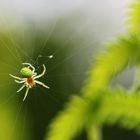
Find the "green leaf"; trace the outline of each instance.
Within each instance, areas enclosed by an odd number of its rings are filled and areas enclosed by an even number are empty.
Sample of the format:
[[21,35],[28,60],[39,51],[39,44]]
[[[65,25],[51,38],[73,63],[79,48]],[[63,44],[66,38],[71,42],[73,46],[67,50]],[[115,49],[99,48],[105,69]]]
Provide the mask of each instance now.
[[86,105],[85,101],[80,98],[76,97],[73,97],[70,102],[65,106],[67,106],[65,110],[58,115],[58,116],[53,122],[50,127],[51,130],[46,139],[47,140],[67,140],[71,139],[80,132],[83,127],[85,123],[85,114],[86,114],[85,110]]
[[133,33],[140,33],[140,0],[134,0],[134,2],[133,3],[129,5],[129,9],[130,8],[128,12],[128,18],[127,22],[128,26],[128,30]]
[[140,61],[140,40],[139,36],[133,35],[129,35],[125,37],[119,37],[117,41],[112,43],[108,44],[106,52],[98,56],[97,59],[96,64],[92,66],[88,77],[89,77],[86,83],[87,83],[82,92],[83,92],[84,96],[90,97],[91,99],[95,95],[96,98],[96,91],[105,89],[109,84],[112,79],[121,72],[129,66],[130,67],[131,67],[138,64]]
[[99,118],[101,124],[106,123],[104,124],[114,125],[116,123],[123,127],[127,129],[133,129],[140,132],[140,125],[139,127],[140,121],[140,96],[136,94],[134,94],[128,95],[126,92],[122,91],[116,92],[115,90],[115,94],[108,94],[105,98],[102,104],[102,106],[100,110],[99,116],[100,120]]
[[[125,36],[119,38],[114,42],[109,44],[107,50],[102,54],[97,57],[96,63],[92,65],[85,85],[81,92],[82,94],[82,101],[77,98],[72,98],[66,107],[64,111],[59,114],[52,124],[49,133],[47,138],[46,136],[46,140],[70,140],[85,127],[89,126],[90,131],[89,132],[89,139],[99,139],[97,129],[99,124],[107,123],[108,124],[113,124],[118,122],[122,126],[133,129],[134,128],[139,129],[140,119],[140,97],[135,95],[131,95],[131,96],[120,93],[114,94],[116,95],[110,94],[112,95],[105,94],[106,89],[108,89],[110,83],[113,78],[128,67],[132,67],[138,65],[140,62],[140,38],[139,34],[140,28],[140,0],[135,0],[134,4],[130,5],[132,10],[128,13],[130,17],[128,21],[129,29],[131,33]],[[91,122],[91,126],[89,125]],[[92,136],[92,132],[94,133]]]
[[[128,64],[131,66],[139,62],[140,56],[139,57],[140,47],[139,40],[140,39],[135,36],[127,36],[129,37],[124,37],[119,39],[114,43],[110,44],[108,49],[106,53],[97,58],[97,62],[95,66],[91,68],[91,72],[89,76],[88,82],[83,90],[83,94],[84,100],[82,101],[76,98],[72,98],[66,107],[66,109],[58,115],[58,116],[54,121],[51,126],[50,131],[48,135],[47,140],[55,140],[59,139],[64,140],[69,140],[73,138],[77,133],[81,131],[86,124],[87,122],[87,117],[90,118],[90,114],[98,112],[98,109],[102,103],[102,94],[104,94],[104,90],[108,85],[112,78],[122,71],[123,70],[128,66]],[[90,102],[87,103],[87,99],[90,99]],[[92,108],[95,111],[91,112]],[[96,113],[95,116],[96,118]]]

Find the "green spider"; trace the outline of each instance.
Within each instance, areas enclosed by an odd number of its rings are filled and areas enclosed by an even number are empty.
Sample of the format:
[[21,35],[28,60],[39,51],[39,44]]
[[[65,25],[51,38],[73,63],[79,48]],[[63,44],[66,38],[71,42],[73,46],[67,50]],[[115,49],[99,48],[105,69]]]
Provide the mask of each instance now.
[[35,73],[35,68],[29,63],[22,63],[25,67],[22,68],[20,72],[24,78],[18,77],[11,74],[9,74],[10,76],[14,78],[16,83],[22,84],[23,82],[23,84],[19,90],[16,92],[20,92],[25,86],[27,88],[25,94],[24,99],[23,97],[23,101],[25,100],[28,94],[29,90],[30,89],[36,86],[36,84],[42,85],[44,87],[49,89],[49,87],[43,83],[39,81],[35,80],[41,77],[45,74],[46,70],[46,68],[44,64],[43,65],[44,70],[43,71],[41,74],[37,75],[36,71]]

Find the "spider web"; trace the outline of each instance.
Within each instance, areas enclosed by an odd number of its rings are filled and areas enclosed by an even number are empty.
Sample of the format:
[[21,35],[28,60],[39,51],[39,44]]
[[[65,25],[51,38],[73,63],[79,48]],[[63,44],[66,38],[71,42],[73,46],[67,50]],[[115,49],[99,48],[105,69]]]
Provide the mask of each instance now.
[[[23,121],[21,125],[22,125],[22,129],[20,134],[15,137],[18,139],[24,138],[26,128],[28,120],[27,113],[29,117],[29,112],[32,112],[31,118],[35,115],[40,119],[43,119],[44,122],[38,122],[37,125],[43,125],[44,128],[48,125],[49,121],[54,115],[57,111],[61,109],[64,104],[69,98],[72,95],[76,95],[80,93],[80,89],[84,80],[88,67],[89,66],[85,63],[84,64],[80,61],[90,63],[90,61],[84,60],[86,56],[90,57],[87,59],[91,60],[92,56],[88,54],[90,54],[93,47],[94,41],[89,42],[88,40],[81,41],[80,34],[84,32],[87,29],[83,29],[77,34],[73,31],[70,35],[66,33],[62,33],[68,37],[57,39],[60,35],[55,35],[59,30],[59,24],[61,24],[58,18],[53,20],[48,27],[48,29],[45,33],[37,27],[33,27],[32,31],[27,28],[20,29],[20,35],[13,30],[6,28],[4,32],[1,33],[2,39],[0,39],[2,50],[4,55],[0,57],[0,61],[2,68],[0,71],[1,80],[0,81],[0,88],[2,92],[2,97],[0,101],[0,107],[2,107],[10,105],[14,106],[16,112],[14,116],[15,120],[12,127],[12,131],[9,137],[12,139],[16,133],[18,124],[21,120],[22,117]],[[29,90],[26,102],[22,102],[22,99],[25,93],[25,89],[19,93],[16,93],[17,89],[22,85],[17,85],[14,81],[9,75],[9,73],[15,75],[20,76],[19,72],[24,62],[29,63],[35,66],[37,73],[41,73],[42,69],[42,64],[45,64],[47,71],[46,75],[39,79],[41,81],[47,85],[51,88],[49,90],[39,86],[33,89]],[[40,115],[48,117],[49,115],[48,119],[44,120],[44,117],[40,117]],[[39,36],[38,37],[38,32],[46,37]],[[37,131],[37,126],[35,126],[35,131]],[[53,56],[52,60],[49,56]],[[35,117],[33,121],[37,121]],[[5,25],[7,24],[4,18]]]

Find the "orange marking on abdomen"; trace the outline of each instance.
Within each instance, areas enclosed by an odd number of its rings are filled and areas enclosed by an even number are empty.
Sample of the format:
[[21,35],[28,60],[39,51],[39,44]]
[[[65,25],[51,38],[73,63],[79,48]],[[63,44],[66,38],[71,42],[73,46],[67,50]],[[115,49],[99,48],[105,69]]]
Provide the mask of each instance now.
[[33,87],[37,84],[34,82],[34,79],[30,77],[31,78],[27,78],[27,83],[32,87]]

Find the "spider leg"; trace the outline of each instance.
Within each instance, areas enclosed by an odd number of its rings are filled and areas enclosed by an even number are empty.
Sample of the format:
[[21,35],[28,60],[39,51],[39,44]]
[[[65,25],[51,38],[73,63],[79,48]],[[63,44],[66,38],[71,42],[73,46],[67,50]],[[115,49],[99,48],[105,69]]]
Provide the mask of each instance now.
[[18,80],[24,80],[22,78],[15,76],[11,74],[9,74],[10,76]]
[[25,84],[23,84],[17,92],[20,92],[25,86]]
[[34,66],[33,66],[29,63],[23,63],[21,64],[29,66],[33,69],[33,73],[35,70]]
[[35,80],[35,84],[36,83],[43,86],[44,87],[49,89],[51,87],[49,87],[43,83],[39,81]]
[[37,75],[36,71],[32,76],[32,77],[36,77]]
[[45,74],[46,70],[46,68],[44,64],[43,63],[43,67],[44,69],[42,73],[34,77],[34,79],[37,79],[41,77]]
[[23,100],[24,102],[28,94],[29,88],[30,87],[27,87],[26,92],[24,96]]
[[26,82],[22,80],[22,81],[15,80],[16,83],[23,83]]

